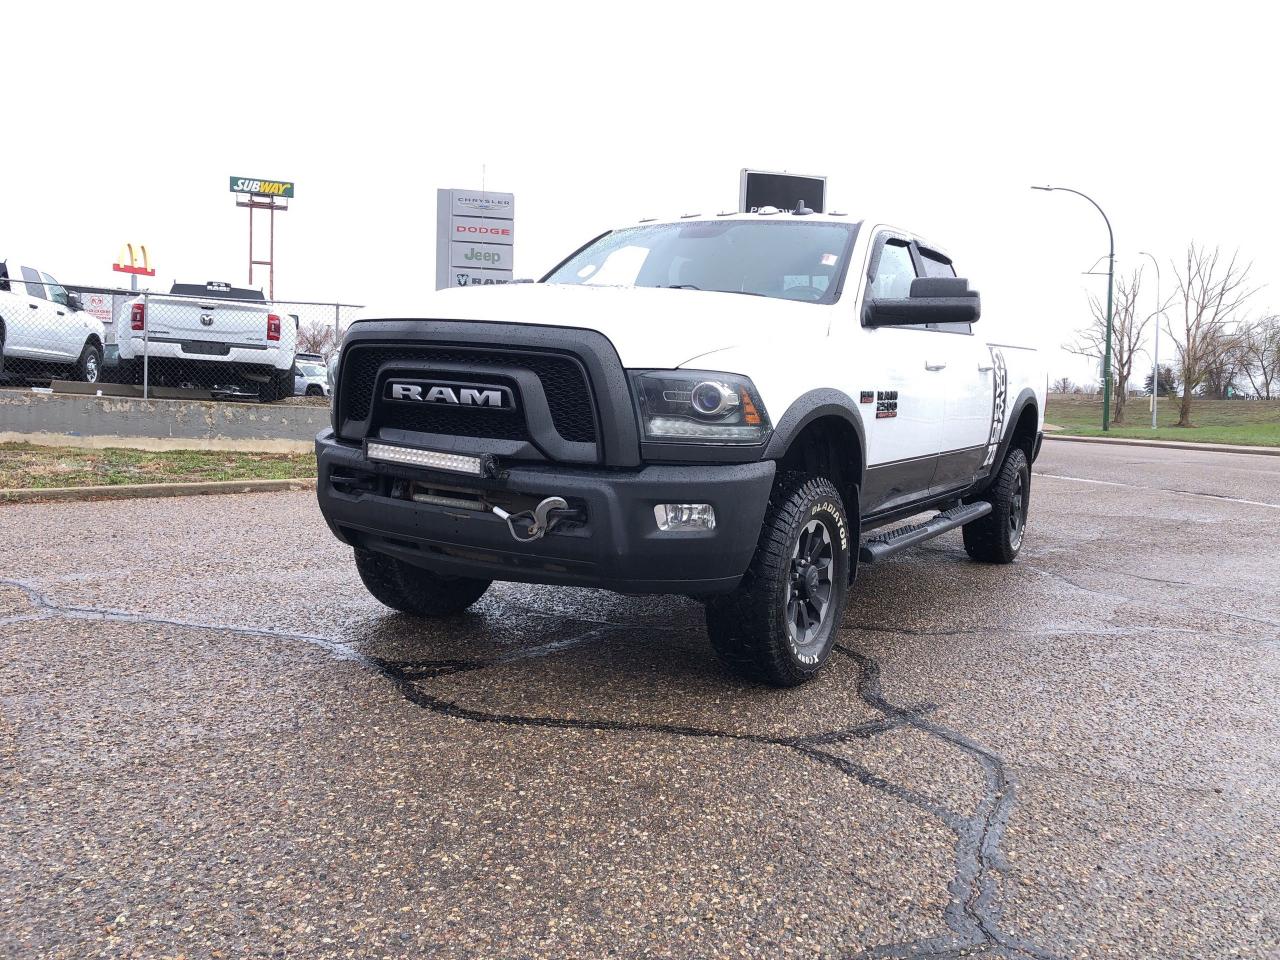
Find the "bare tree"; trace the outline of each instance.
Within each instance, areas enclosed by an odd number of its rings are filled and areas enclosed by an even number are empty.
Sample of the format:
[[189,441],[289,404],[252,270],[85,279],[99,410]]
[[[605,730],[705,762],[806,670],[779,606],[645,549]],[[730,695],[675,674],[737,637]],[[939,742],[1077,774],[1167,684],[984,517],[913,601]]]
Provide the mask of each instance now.
[[297,352],[319,354],[327,358],[336,351],[337,339],[333,326],[328,324],[304,323],[299,326],[297,341]]
[[[1115,290],[1112,329],[1112,377],[1115,387],[1115,399],[1111,422],[1123,424],[1127,397],[1135,360],[1141,349],[1145,331],[1160,308],[1144,315],[1139,314],[1137,307],[1141,285],[1141,268],[1133,271],[1128,278],[1118,277]],[[1104,354],[1106,339],[1106,314],[1104,306],[1097,297],[1090,295],[1091,324],[1079,332],[1076,343],[1063,345],[1068,351],[1102,361]]]
[[1050,389],[1050,393],[1065,394],[1071,394],[1074,390],[1074,385],[1069,377],[1063,376],[1052,382]]
[[1242,331],[1241,342],[1241,353],[1243,361],[1243,370],[1257,398],[1270,400],[1280,388],[1280,315],[1270,315],[1257,320]]
[[1248,283],[1252,264],[1240,264],[1238,250],[1225,259],[1218,246],[1211,249],[1192,242],[1188,246],[1184,263],[1172,262],[1177,281],[1175,300],[1181,302],[1181,316],[1169,320],[1168,331],[1175,344],[1182,390],[1177,427],[1192,427],[1192,407],[1194,394],[1205,382],[1211,370],[1220,367],[1224,353],[1238,348],[1239,333],[1234,327],[1237,313],[1257,289]]

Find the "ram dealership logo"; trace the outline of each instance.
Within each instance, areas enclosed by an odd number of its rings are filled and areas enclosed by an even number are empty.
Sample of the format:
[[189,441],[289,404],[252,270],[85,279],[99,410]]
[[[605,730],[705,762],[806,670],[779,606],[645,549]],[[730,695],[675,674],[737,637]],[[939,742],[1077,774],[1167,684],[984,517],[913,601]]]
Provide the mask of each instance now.
[[493,410],[513,410],[515,405],[512,393],[508,388],[499,385],[422,381],[398,381],[388,381],[385,394],[386,399],[394,401],[435,404]]

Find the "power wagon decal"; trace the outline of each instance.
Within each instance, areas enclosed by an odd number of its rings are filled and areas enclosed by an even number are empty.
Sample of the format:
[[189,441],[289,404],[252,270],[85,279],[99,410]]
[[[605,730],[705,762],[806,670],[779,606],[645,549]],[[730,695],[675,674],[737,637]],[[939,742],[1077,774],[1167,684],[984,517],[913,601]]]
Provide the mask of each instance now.
[[993,464],[1003,435],[1007,412],[1008,377],[1006,364],[1002,350],[991,345],[990,350],[993,367],[992,421],[983,468],[989,467]]

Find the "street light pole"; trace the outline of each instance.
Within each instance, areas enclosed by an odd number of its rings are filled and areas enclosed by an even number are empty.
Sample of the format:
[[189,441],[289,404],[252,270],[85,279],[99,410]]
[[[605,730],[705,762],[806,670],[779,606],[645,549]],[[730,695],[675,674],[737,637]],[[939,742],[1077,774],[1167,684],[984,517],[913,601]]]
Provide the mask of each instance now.
[[1154,338],[1153,357],[1153,366],[1152,429],[1157,430],[1157,420],[1159,367],[1158,358],[1159,336],[1159,325],[1162,318],[1162,301],[1160,297],[1160,271],[1158,262],[1152,254],[1143,251],[1139,254],[1147,256],[1151,259],[1156,271],[1157,321]]
[[1085,199],[1095,207],[1103,218],[1108,230],[1110,247],[1108,256],[1109,260],[1104,356],[1103,371],[1103,431],[1109,431],[1111,387],[1111,373],[1113,326],[1113,300],[1115,253],[1114,236],[1109,219],[1097,202],[1087,195],[1077,190],[1070,188],[1046,186],[1032,186],[1032,189],[1046,191],[1061,191],[1073,193]]

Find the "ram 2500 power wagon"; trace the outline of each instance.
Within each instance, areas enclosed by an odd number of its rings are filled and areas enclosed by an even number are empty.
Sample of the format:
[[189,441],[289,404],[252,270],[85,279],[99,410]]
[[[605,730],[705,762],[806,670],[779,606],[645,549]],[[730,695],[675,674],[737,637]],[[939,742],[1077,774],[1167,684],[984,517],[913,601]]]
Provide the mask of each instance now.
[[[704,599],[709,636],[719,655],[744,673],[780,686],[812,678],[829,657],[855,569],[958,526],[969,555],[983,562],[1010,563],[1022,544],[1030,500],[1030,469],[1042,437],[1045,379],[1033,351],[983,339],[978,298],[941,248],[908,231],[874,221],[766,208],[756,213],[644,223],[599,235],[537,282],[449,291],[420,307],[354,323],[345,337],[336,369],[332,428],[318,435],[319,505],[334,535],[354,548],[356,569],[373,596],[397,610],[428,617],[456,614],[478,599],[494,580],[602,587],[618,591],[681,594]],[[934,515],[909,525],[894,524],[927,511]]]

